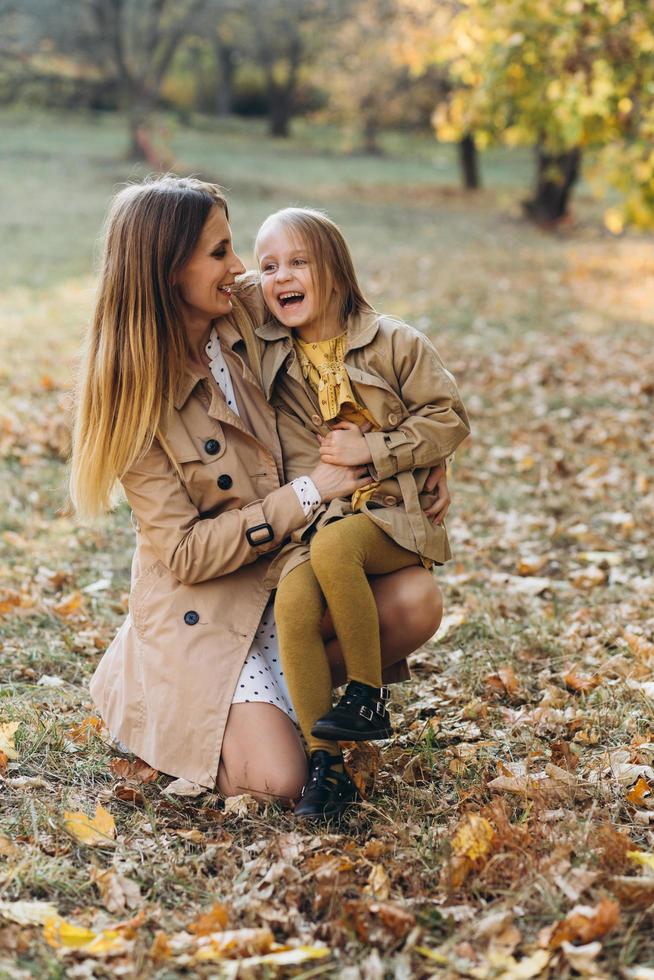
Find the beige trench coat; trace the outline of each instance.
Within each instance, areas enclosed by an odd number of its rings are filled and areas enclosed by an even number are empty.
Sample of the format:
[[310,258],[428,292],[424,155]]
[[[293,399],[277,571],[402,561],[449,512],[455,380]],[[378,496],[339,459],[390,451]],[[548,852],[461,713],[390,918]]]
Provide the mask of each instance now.
[[[159,442],[124,476],[123,485],[134,516],[136,539],[128,617],[92,677],[91,693],[110,732],[130,750],[161,771],[212,787],[216,780],[225,726],[237,680],[270,595],[264,581],[272,552],[293,532],[307,522],[294,489],[284,482],[281,452],[273,411],[241,357],[243,344],[233,327],[221,321],[219,330],[241,417],[230,410],[216,384],[190,376],[177,401],[164,437],[182,472],[181,482]],[[207,410],[197,383],[209,387],[212,397]]]
[[[282,455],[272,410],[247,365],[243,341],[232,325],[221,320],[219,332],[238,403],[240,418],[228,408],[217,386],[189,375],[178,397],[164,438],[182,473],[181,481],[159,442],[125,475],[123,483],[133,514],[136,536],[128,616],[93,674],[90,692],[110,732],[133,752],[158,770],[213,788],[215,782],[227,718],[239,676],[270,594],[266,579],[271,558],[282,542],[307,525],[303,510],[292,487],[284,484]],[[387,684],[410,676],[405,660],[384,672]],[[241,330],[251,329],[259,312],[254,308],[240,323]],[[211,395],[207,410],[199,385],[208,385]]]
[[[347,330],[345,365],[355,395],[377,421],[381,429],[364,434],[373,460],[368,469],[379,486],[360,510],[401,546],[439,564],[451,557],[445,526],[433,524],[422,512],[436,498],[422,491],[431,467],[449,457],[470,432],[469,421],[452,375],[445,368],[435,348],[425,335],[396,319],[370,312],[351,318]],[[311,469],[318,462],[317,435],[330,432],[321,415],[317,398],[303,376],[288,330],[271,319],[255,330],[261,341],[261,369],[265,394],[278,411],[278,429],[282,446],[284,470],[289,480]],[[308,527],[296,532],[271,565],[266,581],[273,587],[288,570],[308,558],[307,538],[319,525],[352,512],[349,500],[337,499],[318,511]]]

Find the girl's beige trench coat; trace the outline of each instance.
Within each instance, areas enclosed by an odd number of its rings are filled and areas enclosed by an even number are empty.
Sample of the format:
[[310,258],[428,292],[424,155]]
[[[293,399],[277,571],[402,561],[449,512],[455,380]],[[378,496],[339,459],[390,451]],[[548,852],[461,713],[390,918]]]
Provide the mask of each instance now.
[[[91,694],[112,736],[157,770],[212,788],[215,784],[226,722],[238,678],[271,592],[266,578],[272,556],[281,543],[305,526],[306,519],[293,487],[285,485],[275,414],[247,365],[244,341],[231,323],[221,321],[219,332],[241,415],[232,413],[215,383],[189,375],[180,390],[164,438],[180,469],[181,479],[158,441],[121,481],[132,509],[136,536],[128,616],[96,669],[91,682]],[[387,684],[410,676],[405,660],[385,672]],[[239,327],[247,330],[251,321],[246,317]]]

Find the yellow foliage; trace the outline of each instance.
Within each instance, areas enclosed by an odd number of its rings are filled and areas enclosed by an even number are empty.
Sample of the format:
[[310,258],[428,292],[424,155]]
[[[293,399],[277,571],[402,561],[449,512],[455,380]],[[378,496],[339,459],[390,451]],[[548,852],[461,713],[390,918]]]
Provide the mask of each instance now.
[[116,828],[114,818],[105,808],[98,804],[93,818],[80,811],[76,812],[64,811],[64,828],[82,843],[92,846],[111,844],[116,836]]

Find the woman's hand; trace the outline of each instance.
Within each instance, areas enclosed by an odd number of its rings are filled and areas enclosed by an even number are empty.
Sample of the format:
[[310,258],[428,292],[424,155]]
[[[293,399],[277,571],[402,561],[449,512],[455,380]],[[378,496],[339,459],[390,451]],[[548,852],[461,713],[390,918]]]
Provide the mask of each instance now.
[[372,456],[362,432],[370,431],[371,427],[367,422],[360,427],[356,423],[345,421],[341,421],[335,425],[327,436],[318,435],[321,461],[339,466],[355,466],[364,465],[372,462]]
[[424,510],[425,515],[432,523],[439,524],[443,522],[451,503],[451,499],[448,486],[445,467],[441,464],[431,469],[424,486],[424,491],[430,493],[436,492],[437,496],[437,500],[428,508]]
[[349,497],[354,491],[370,484],[371,480],[367,469],[363,466],[351,466],[335,465],[321,461],[309,475],[321,496],[322,502],[328,502],[337,497]]

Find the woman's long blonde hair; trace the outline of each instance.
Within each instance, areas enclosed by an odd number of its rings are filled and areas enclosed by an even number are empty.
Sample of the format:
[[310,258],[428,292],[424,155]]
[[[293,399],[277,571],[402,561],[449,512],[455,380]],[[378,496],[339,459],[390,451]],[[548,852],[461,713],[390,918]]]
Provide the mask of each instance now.
[[[310,208],[289,207],[278,211],[267,217],[258,232],[254,252],[258,254],[258,242],[263,233],[275,222],[287,228],[301,241],[313,257],[312,273],[321,308],[325,310],[329,301],[330,277],[319,275],[320,270],[326,270],[330,275],[333,286],[339,299],[338,313],[340,325],[344,329],[350,316],[375,311],[364,295],[359,284],[350,250],[344,237],[338,226],[322,211]],[[316,275],[313,270],[319,270]]]
[[161,430],[174,404],[177,388],[184,375],[188,350],[174,277],[191,256],[212,206],[220,206],[228,217],[227,204],[220,188],[197,179],[166,176],[127,187],[117,194],[109,211],[97,302],[82,361],[77,395],[72,454],[71,499],[80,517],[93,517],[111,508],[118,479],[150,448],[156,436],[167,448]]

